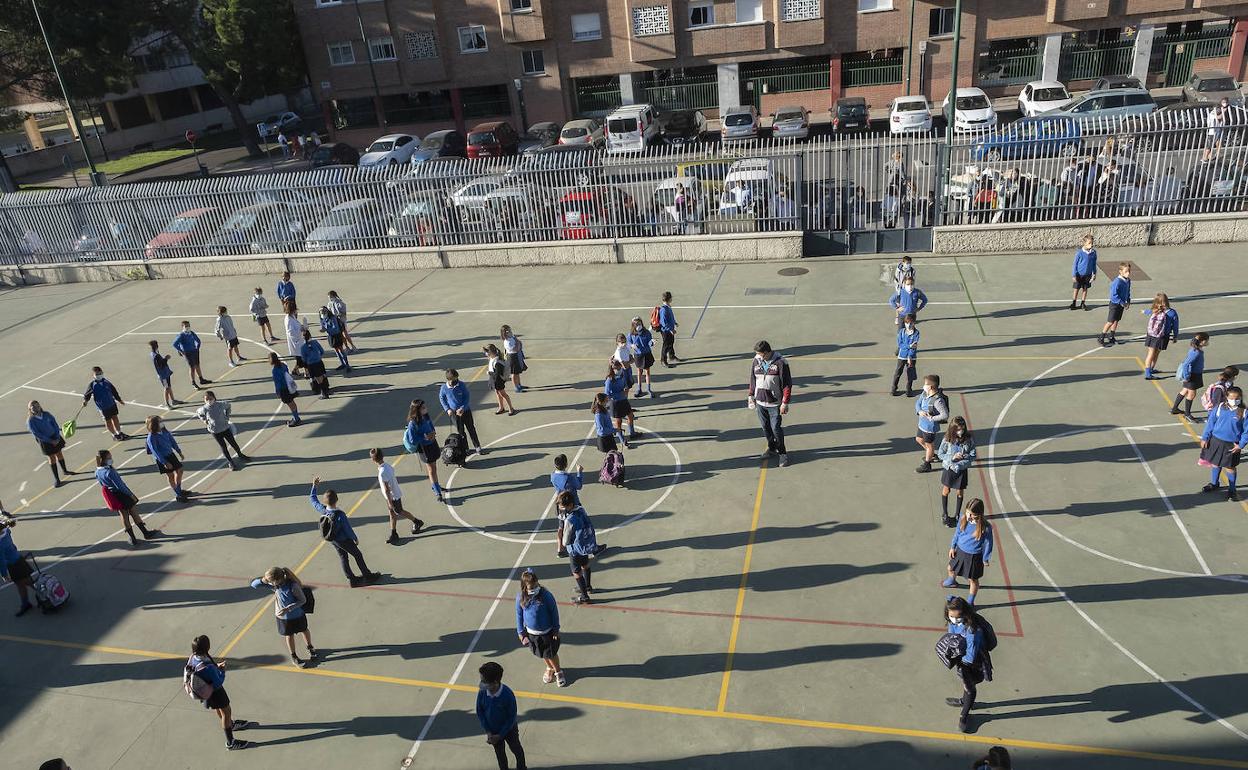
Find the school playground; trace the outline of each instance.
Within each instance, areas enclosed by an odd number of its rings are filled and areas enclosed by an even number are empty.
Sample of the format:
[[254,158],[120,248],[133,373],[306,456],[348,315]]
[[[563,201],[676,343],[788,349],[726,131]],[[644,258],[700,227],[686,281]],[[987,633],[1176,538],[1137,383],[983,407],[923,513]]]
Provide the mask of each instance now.
[[[993,681],[980,686],[974,733],[963,735],[945,698],[961,691],[932,650],[943,629],[944,571],[951,532],[939,522],[939,473],[918,475],[913,400],[888,395],[895,351],[889,258],[752,264],[671,264],[294,275],[302,312],[312,318],[330,288],[346,299],[360,352],[328,401],[313,400],[301,379],[303,426],[289,428],[246,305],[255,285],[273,297],[277,276],[30,287],[0,293],[1,498],[19,520],[13,539],[61,578],[74,596],[58,614],[17,617],[12,585],[0,590],[0,757],[15,770],[61,755],[75,768],[491,768],[495,761],[473,714],[480,663],[498,661],[519,698],[522,738],[531,768],[965,768],[995,743],[1009,747],[1018,769],[1248,767],[1247,506],[1198,492],[1209,473],[1196,465],[1200,427],[1169,415],[1176,369],[1195,330],[1209,331],[1206,382],[1227,363],[1245,367],[1248,319],[1242,245],[1101,251],[1092,312],[1068,311],[1072,249],[1059,254],[917,258],[918,285],[933,301],[920,318],[919,374],[940,373],[955,414],[966,415],[979,445],[968,496],[986,499],[998,541],[978,602],[1000,637]],[[595,605],[574,608],[568,563],[555,557],[550,460],[564,452],[596,482],[601,456],[591,440],[590,400],[601,387],[614,336],[667,290],[674,294],[681,366],[655,370],[656,399],[634,399],[644,437],[627,455],[626,489],[588,484],[581,498],[609,549],[594,565]],[[102,366],[124,397],[123,429],[140,435],[143,416],[161,412],[185,449],[191,504],[177,504],[137,439],[114,443],[89,405],[65,455],[77,475],[57,490],[25,425],[26,401],[36,398],[63,423],[76,413],[93,364]],[[444,368],[457,367],[473,390],[477,427],[490,452],[448,475],[452,506],[436,504],[417,462],[400,445],[408,401],[418,397],[434,404]],[[203,367],[218,397],[229,400],[250,465],[231,473],[193,411],[199,403],[175,354],[175,395],[189,402],[167,412],[147,354],[149,338],[168,350],[183,318],[204,338]],[[761,337],[790,359],[796,387],[786,424],[791,467],[761,462],[762,432],[743,395],[753,345]],[[566,689],[541,683],[542,664],[516,642],[515,577],[530,565],[561,602]],[[312,669],[293,668],[275,628],[270,592],[250,589],[249,580],[274,565],[290,566],[319,591],[310,630],[323,656]],[[236,717],[258,721],[251,750],[226,753],[217,720],[182,692],[181,667],[198,633],[230,664],[227,685]],[[350,589],[306,499],[312,476],[339,492],[379,584]],[[529,367],[515,416],[495,416],[480,352],[506,322],[524,339]],[[109,447],[159,538],[131,549],[91,475],[96,450]],[[427,522],[426,532],[392,547],[369,449],[379,445],[395,460],[407,507]],[[1160,357],[1167,380],[1143,380],[1142,307],[1164,290],[1181,316],[1181,340]],[[1110,274],[1122,258],[1135,262],[1134,299],[1114,348],[1097,346]],[[231,370],[211,327],[218,304],[227,305],[244,339],[245,365]]]

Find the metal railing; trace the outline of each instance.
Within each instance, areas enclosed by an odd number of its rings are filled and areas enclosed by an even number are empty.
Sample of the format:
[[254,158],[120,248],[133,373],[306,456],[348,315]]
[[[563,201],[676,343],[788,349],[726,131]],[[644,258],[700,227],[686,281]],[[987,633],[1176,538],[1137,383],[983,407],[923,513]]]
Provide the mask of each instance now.
[[713,76],[708,80],[697,82],[674,83],[644,86],[645,102],[653,105],[661,110],[706,110],[718,108],[718,80]]
[[1063,47],[1059,64],[1059,79],[1063,81],[1095,79],[1100,77],[1126,75],[1131,74],[1134,55],[1134,42],[1117,42],[1087,47]]
[[617,77],[574,78],[573,93],[577,115],[604,115],[619,107],[622,102],[619,80]]
[[992,52],[982,55],[979,64],[979,69],[976,82],[981,86],[994,86],[1022,84],[1039,78],[1042,58],[1040,51],[1034,47]]
[[754,94],[796,92],[815,90],[824,90],[830,88],[830,62],[825,59],[817,62],[807,62],[799,64],[785,64],[759,63],[751,65],[743,65],[741,69],[741,79],[752,84]]
[[903,78],[903,60],[900,56],[886,59],[866,60],[856,60],[846,59],[842,60],[841,81],[841,86],[847,88],[896,84],[901,83]]

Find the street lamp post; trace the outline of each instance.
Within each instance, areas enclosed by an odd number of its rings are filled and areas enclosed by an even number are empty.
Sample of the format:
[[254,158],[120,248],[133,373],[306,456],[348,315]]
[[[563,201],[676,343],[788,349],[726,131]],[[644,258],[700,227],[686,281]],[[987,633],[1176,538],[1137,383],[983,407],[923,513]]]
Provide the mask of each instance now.
[[82,150],[90,171],[91,183],[97,186],[102,186],[105,182],[103,174],[97,170],[93,159],[80,121],[60,70],[43,22],[36,0],[31,0],[31,5],[44,42],[47,48],[53,69],[59,84],[69,113],[75,127]]
[[380,128],[384,131],[387,126],[384,109],[381,103],[381,96],[372,54],[372,50],[366,33],[363,19],[359,7],[359,0],[354,0],[354,8],[361,39],[365,49],[375,98],[374,109]]

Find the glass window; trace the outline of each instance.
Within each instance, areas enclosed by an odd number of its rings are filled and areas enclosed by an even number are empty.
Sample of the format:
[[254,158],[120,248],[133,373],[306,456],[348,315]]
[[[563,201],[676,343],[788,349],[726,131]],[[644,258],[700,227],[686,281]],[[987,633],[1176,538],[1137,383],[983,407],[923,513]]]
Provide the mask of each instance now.
[[481,25],[472,25],[464,27],[459,27],[458,32],[460,48],[461,53],[471,53],[484,52],[488,50],[488,45],[486,36],[485,27]]
[[865,12],[889,10],[893,8],[893,0],[858,0],[858,9],[860,13]]
[[633,117],[621,117],[617,118],[613,118],[608,121],[608,131],[612,134],[622,134],[636,132],[638,129],[637,119]]
[[954,30],[956,16],[954,8],[937,8],[929,10],[929,36],[952,35]]
[[513,12],[522,11],[532,11],[532,4],[531,0],[511,0],[511,9]]
[[386,37],[369,40],[369,49],[370,55],[373,61],[388,61],[397,59],[392,37]]
[[1142,93],[1130,93],[1125,95],[1125,104],[1129,106],[1152,104],[1153,100],[1150,95]]
[[596,40],[602,37],[599,13],[572,14],[571,20],[573,39],[577,41]]
[[759,22],[763,21],[762,0],[736,0],[736,23]]
[[1201,80],[1197,89],[1199,92],[1218,91],[1231,91],[1235,90],[1235,83],[1233,79],[1229,78],[1212,78]]
[[926,111],[927,106],[924,102],[914,101],[901,101],[896,103],[895,108],[896,112],[921,111]]
[[1064,100],[1070,98],[1064,88],[1039,88],[1034,91],[1031,97],[1034,101],[1041,102]]
[[706,2],[697,3],[691,4],[689,8],[689,27],[695,27],[714,24],[714,3]]
[[353,48],[352,43],[348,41],[328,44],[329,59],[332,66],[350,65],[355,63]]
[[542,50],[527,50],[522,52],[523,72],[527,75],[537,75],[545,73],[544,60],[544,55]]

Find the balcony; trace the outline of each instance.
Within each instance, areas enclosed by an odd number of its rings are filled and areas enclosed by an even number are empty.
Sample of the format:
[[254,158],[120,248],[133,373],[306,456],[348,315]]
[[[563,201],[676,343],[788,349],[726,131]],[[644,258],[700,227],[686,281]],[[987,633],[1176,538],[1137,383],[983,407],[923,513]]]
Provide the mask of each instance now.
[[756,53],[766,49],[766,32],[767,22],[751,22],[740,24],[728,24],[708,25],[687,29],[687,53],[692,56],[701,57],[714,56],[735,53]]

